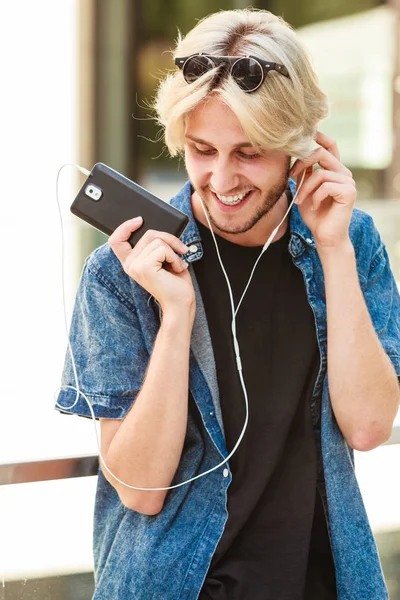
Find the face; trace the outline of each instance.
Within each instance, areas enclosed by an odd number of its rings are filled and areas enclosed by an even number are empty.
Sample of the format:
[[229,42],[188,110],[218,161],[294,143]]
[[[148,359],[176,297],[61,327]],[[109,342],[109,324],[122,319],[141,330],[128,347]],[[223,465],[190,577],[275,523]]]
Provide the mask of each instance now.
[[206,103],[197,106],[187,118],[185,136],[185,164],[191,182],[195,190],[192,200],[194,216],[207,225],[198,195],[202,198],[213,227],[225,237],[235,236],[233,242],[246,235],[247,242],[253,233],[259,236],[271,221],[271,211],[283,196],[288,184],[288,174],[290,166],[290,158],[282,152],[276,151],[266,152],[260,155],[253,148],[234,113],[216,97]]

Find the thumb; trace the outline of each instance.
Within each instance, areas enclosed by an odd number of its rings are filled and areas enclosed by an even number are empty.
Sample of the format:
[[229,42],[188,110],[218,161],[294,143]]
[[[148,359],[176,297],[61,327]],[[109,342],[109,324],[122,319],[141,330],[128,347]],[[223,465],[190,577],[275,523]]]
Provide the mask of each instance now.
[[116,228],[112,235],[109,238],[108,243],[121,262],[123,264],[132,250],[132,248],[128,240],[133,232],[139,229],[143,225],[143,220],[141,216],[134,218],[126,221]]

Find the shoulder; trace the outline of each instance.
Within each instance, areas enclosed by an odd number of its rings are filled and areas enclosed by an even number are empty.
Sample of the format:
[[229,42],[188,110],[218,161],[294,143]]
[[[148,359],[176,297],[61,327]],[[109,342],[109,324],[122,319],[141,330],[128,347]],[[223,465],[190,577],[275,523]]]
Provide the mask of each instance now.
[[112,279],[126,278],[128,277],[124,271],[122,266],[119,260],[107,242],[101,246],[95,249],[85,260],[85,265],[93,274]]
[[349,228],[349,234],[357,255],[361,255],[366,258],[371,257],[372,259],[375,254],[383,249],[383,243],[371,215],[360,209],[354,208]]
[[354,207],[349,229],[349,235],[356,249],[361,248],[366,243],[371,240],[375,227],[373,219],[368,213],[358,208]]
[[380,263],[385,263],[387,259],[387,255],[384,244],[374,222],[373,217],[361,209],[354,208],[349,229],[349,235],[355,250],[359,274],[362,279],[367,279],[370,272]]
[[97,283],[101,285],[104,291],[112,292],[120,300],[132,307],[133,303],[132,290],[132,284],[133,280],[126,274],[119,260],[107,242],[101,246],[95,249],[85,260],[84,268],[90,273]]

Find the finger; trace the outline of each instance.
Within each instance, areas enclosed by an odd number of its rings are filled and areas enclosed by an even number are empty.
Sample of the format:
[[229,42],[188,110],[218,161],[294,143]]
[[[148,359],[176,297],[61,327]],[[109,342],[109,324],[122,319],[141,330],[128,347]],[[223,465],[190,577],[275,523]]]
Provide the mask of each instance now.
[[177,253],[181,254],[185,254],[190,250],[180,239],[173,235],[169,233],[150,229],[144,233],[135,246],[136,253],[141,253],[152,241],[156,239],[160,239],[173,249]]
[[318,144],[324,148],[334,156],[340,161],[340,156],[337,144],[335,140],[318,130],[315,140]]
[[324,169],[337,172],[341,172],[351,177],[352,177],[351,171],[344,166],[334,155],[324,148],[320,147],[311,152],[309,156],[304,159],[299,159],[294,165],[289,174],[292,177],[298,176],[306,167],[317,164]]
[[123,265],[132,248],[128,240],[133,232],[139,229],[143,225],[143,220],[140,216],[126,221],[116,228],[108,240],[110,246]]
[[305,169],[303,173],[304,174],[304,178],[303,176],[303,174],[301,178],[298,179],[300,180],[299,189],[304,187],[304,184],[308,182],[313,175],[314,170],[313,168],[313,164]]
[[312,175],[313,171],[313,167],[312,166],[305,169],[304,169],[302,174],[301,175],[299,174],[297,178],[296,191],[295,195],[293,199],[297,204],[298,202],[298,198],[300,191],[303,187],[305,183]]
[[[144,260],[151,254],[160,246],[163,247],[167,247],[169,250],[171,247],[165,241],[160,238],[157,237],[146,245],[142,250],[138,256],[140,256],[140,260]],[[176,252],[172,249],[173,252],[175,256],[177,256]],[[179,257],[177,259],[181,260]]]
[[148,264],[150,264],[158,270],[162,268],[165,262],[175,273],[180,273],[186,269],[187,265],[174,251],[168,244],[162,242],[154,246],[152,250],[144,260]]
[[332,197],[335,202],[345,205],[353,205],[355,202],[357,194],[355,187],[350,184],[346,184],[330,182],[324,182],[312,196],[313,209],[318,210],[326,198]]
[[132,233],[138,229],[143,223],[142,216],[137,218],[128,220],[121,224],[113,233],[108,240],[109,244],[123,265],[130,253],[134,251],[136,255],[142,251],[152,240],[158,238],[162,239],[172,246],[176,252],[183,254],[187,253],[189,248],[175,236],[169,233],[152,230],[146,231],[136,244],[133,250],[128,241]]
[[347,172],[351,174],[349,170],[332,154],[324,148],[320,147],[312,151],[306,158],[297,160],[292,168],[289,175],[292,177],[298,176],[307,167],[318,164],[322,168],[338,172]]
[[325,182],[330,182],[346,184],[353,184],[355,187],[355,181],[342,173],[340,173],[319,169],[313,172],[312,176],[306,180],[301,187],[296,198],[296,203],[301,204],[308,196],[312,194]]
[[179,273],[186,269],[186,264],[171,248],[168,244],[159,239],[155,239],[146,246],[138,256],[135,252],[131,253],[124,264],[124,270],[140,283],[142,276],[146,277],[148,273],[149,268],[159,270],[163,267],[164,263],[167,263],[167,268]]

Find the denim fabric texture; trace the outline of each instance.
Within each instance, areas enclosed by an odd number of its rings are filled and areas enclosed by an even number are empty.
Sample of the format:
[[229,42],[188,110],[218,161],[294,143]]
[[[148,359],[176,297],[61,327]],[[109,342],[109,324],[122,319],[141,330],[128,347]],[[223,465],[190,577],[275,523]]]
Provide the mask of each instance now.
[[[229,465],[225,464],[214,472],[193,482],[169,491],[163,510],[156,516],[147,516],[128,509],[121,502],[117,493],[99,469],[95,506],[93,543],[96,587],[92,600],[196,600],[227,519],[227,491],[231,481]],[[106,244],[94,251],[85,262],[73,312],[70,334],[81,389],[91,401],[96,418],[124,418],[140,390],[160,323],[160,307],[152,296],[126,274],[110,247]],[[376,547],[355,475],[353,452],[344,439],[332,412],[327,373],[327,329],[324,275],[312,234],[302,220],[298,207],[294,204],[290,217],[290,240],[288,246],[293,262],[302,272],[309,302],[314,313],[321,363],[310,405],[316,439],[321,441],[322,455],[318,457],[320,490],[327,518],[336,571],[339,600],[386,600],[388,596]],[[206,316],[193,269],[189,267],[196,293],[197,308],[191,339],[189,386],[198,410],[197,414],[189,413],[186,439],[179,467],[171,485],[181,482],[213,467],[228,455],[225,444],[214,357]],[[350,236],[355,249],[360,283],[377,335],[400,377],[400,298],[385,248],[370,216],[358,209],[354,209],[350,229]],[[191,218],[181,240],[195,250],[184,258],[191,263],[202,258],[202,244],[191,210],[191,185],[188,181],[171,203]],[[70,358],[67,350],[62,380],[63,385],[75,385]],[[62,389],[57,402],[66,407],[74,403],[76,394],[72,389]],[[90,411],[81,395],[72,412],[90,418]],[[290,181],[291,191],[295,192],[295,183]]]

